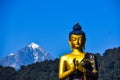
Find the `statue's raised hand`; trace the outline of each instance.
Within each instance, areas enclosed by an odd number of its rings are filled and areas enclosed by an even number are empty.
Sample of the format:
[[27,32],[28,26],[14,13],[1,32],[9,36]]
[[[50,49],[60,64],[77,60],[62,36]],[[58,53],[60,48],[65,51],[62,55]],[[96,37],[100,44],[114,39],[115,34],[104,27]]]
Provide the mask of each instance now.
[[80,70],[81,72],[85,72],[86,70],[81,64],[81,62],[78,63],[78,68],[77,66],[78,70]]

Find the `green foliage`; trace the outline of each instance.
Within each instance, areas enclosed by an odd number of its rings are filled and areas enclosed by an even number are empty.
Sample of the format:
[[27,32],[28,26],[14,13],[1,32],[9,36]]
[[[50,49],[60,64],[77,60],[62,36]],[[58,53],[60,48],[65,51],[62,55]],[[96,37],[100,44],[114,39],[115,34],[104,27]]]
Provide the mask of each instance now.
[[21,66],[21,68],[18,72],[16,76],[16,80],[58,80],[58,66],[59,60],[57,59],[53,60],[49,60],[51,61],[46,60],[43,62],[37,62],[31,65],[25,66]]
[[100,64],[99,69],[99,80],[120,80],[120,47],[112,49],[110,49],[106,50],[102,57],[101,58],[101,59],[98,63]]
[[[58,73],[59,59],[54,59],[56,60],[46,60],[43,62],[37,62],[33,64],[25,66],[21,66],[21,69],[17,71],[15,71],[15,69],[11,67],[4,67],[0,66],[0,80],[59,80],[58,77]],[[103,55],[103,56],[98,53],[94,54],[98,57],[97,58],[99,73],[99,80],[120,80],[120,47],[112,49],[110,49],[106,50],[104,54]]]
[[0,80],[14,80],[15,79],[16,73],[15,69],[11,67],[4,67],[0,66]]

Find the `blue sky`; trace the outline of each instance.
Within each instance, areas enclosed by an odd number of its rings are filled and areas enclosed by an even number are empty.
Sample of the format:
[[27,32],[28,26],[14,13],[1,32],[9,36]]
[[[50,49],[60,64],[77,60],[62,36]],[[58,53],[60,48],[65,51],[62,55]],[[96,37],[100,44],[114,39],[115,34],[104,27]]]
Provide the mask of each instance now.
[[29,44],[29,43],[34,42],[38,44],[50,53],[55,57],[58,57],[69,52],[70,52],[68,41],[68,37],[69,33],[72,29],[73,25],[77,22],[81,25],[83,30],[86,34],[87,41],[86,42],[86,47],[85,52],[89,52],[96,53],[98,52],[102,54],[106,49],[120,46],[120,5],[120,1],[118,0],[1,0],[0,3],[0,39],[0,58],[5,56],[11,53],[15,52]]

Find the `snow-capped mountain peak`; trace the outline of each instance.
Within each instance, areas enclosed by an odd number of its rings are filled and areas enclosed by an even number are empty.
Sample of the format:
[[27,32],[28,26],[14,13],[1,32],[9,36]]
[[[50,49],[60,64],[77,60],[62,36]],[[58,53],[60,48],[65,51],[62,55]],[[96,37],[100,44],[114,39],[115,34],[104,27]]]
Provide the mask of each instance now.
[[39,45],[33,42],[29,44],[28,47],[32,47],[34,49],[39,47]]
[[14,54],[15,53],[11,53],[7,56],[13,56]]
[[21,69],[19,68],[23,65],[27,66],[26,65],[38,62],[42,62],[41,61],[53,59],[54,58],[50,55],[52,54],[50,54],[45,50],[37,44],[33,42],[23,48],[21,49],[20,49],[14,53],[10,53],[9,55],[5,57],[0,59],[0,65],[5,66],[10,66],[15,68],[16,69]]

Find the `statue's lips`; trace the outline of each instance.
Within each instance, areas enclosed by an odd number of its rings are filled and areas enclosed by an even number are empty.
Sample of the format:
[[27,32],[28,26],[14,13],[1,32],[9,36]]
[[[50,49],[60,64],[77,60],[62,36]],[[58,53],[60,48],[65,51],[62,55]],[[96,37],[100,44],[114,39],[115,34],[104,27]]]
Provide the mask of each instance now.
[[75,47],[79,47],[81,45],[75,45]]

